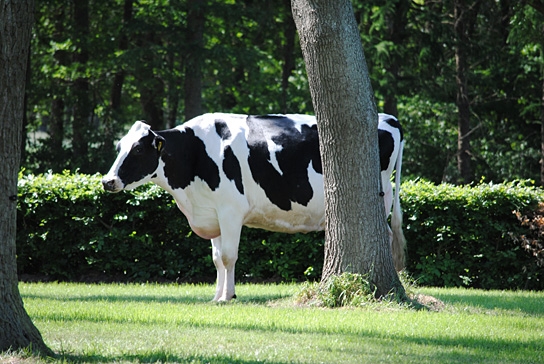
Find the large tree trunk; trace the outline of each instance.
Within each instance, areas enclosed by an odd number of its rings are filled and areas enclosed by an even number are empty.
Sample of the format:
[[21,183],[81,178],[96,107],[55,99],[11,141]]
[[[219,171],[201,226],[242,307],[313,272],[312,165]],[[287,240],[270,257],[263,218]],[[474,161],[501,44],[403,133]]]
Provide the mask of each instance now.
[[351,2],[347,0],[330,1],[326,0],[292,0],[293,14],[299,34],[313,102],[318,122],[325,188],[326,212],[325,258],[322,280],[345,272],[368,273],[377,290],[375,295],[382,296],[394,291],[404,298],[404,291],[394,267],[380,186],[377,121],[377,113],[371,85]]
[[53,353],[45,345],[39,332],[33,324],[26,312],[18,288],[15,245],[16,223],[17,180],[21,154],[19,148],[22,137],[22,129],[25,76],[33,18],[34,4],[32,0],[1,0],[0,5],[0,158],[0,196],[2,209],[0,211],[0,351],[30,347],[35,351],[49,355]]
[[203,113],[202,102],[202,86],[203,40],[205,20],[204,11],[205,0],[188,0],[188,11],[187,20],[188,24],[187,35],[187,43],[189,50],[185,62],[185,80],[184,84],[185,104],[185,119],[188,120]]

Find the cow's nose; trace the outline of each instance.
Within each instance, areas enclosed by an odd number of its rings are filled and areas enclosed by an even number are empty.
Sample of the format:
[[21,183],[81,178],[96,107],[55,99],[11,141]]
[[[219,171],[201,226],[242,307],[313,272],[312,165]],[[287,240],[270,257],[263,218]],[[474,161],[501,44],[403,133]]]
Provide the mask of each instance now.
[[116,189],[116,180],[111,178],[103,178],[102,181],[103,186],[106,191],[115,191]]

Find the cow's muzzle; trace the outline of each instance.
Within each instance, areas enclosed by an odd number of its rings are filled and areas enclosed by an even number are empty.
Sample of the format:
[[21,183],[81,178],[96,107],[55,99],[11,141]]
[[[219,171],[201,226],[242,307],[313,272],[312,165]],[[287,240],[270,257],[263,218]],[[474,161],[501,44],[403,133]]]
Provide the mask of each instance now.
[[102,180],[102,184],[104,188],[104,190],[109,192],[113,192],[113,193],[121,191],[123,189],[122,184],[119,178],[114,177],[114,178],[105,176]]

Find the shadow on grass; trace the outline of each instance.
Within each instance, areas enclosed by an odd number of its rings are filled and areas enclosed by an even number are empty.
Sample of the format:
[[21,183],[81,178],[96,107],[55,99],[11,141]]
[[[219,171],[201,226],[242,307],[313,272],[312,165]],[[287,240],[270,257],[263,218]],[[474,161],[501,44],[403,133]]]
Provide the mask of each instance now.
[[[509,340],[503,340],[468,337],[464,338],[440,338],[384,336],[383,334],[370,332],[363,335],[333,335],[339,337],[328,345],[314,344],[315,349],[339,354],[337,358],[350,357],[349,362],[434,363],[494,363],[498,362],[527,363],[539,363],[544,361],[544,354],[538,350],[541,346],[540,340],[534,340],[522,342],[516,342]],[[68,363],[97,363],[120,362],[145,363],[247,363],[289,363],[289,360],[272,360],[268,358],[254,359],[242,359],[222,354],[204,355],[186,354],[165,350],[150,350],[135,354],[108,355],[92,354],[86,355],[62,354],[55,356],[58,361]],[[339,339],[353,344],[348,347],[344,345],[338,345]]]
[[[230,356],[216,355],[210,357],[206,356],[192,355],[186,356],[159,350],[138,354],[129,354],[117,356],[93,355],[58,355],[56,359],[66,363],[111,363],[115,362],[150,363],[190,363],[194,364],[207,363],[228,363],[239,364],[262,363],[262,361],[256,360],[243,360],[234,358]],[[281,363],[277,362],[267,361],[267,363]]]
[[[169,294],[171,295],[158,294],[154,295],[120,294],[104,294],[64,296],[58,296],[43,294],[26,293],[22,294],[23,299],[35,299],[59,301],[101,302],[124,303],[165,303],[188,304],[213,304],[213,291],[210,289],[210,294],[206,296],[200,295],[187,295],[183,294],[177,295]],[[283,293],[265,293],[259,294],[252,293],[237,296],[239,297],[231,302],[237,303],[266,305],[271,302],[290,296]]]
[[533,316],[540,316],[544,315],[544,306],[542,303],[542,298],[523,293],[517,296],[507,296],[509,297],[500,296],[500,293],[494,294],[486,292],[479,293],[471,290],[467,294],[459,293],[453,293],[441,292],[435,295],[438,298],[447,304],[461,304],[477,308],[481,308],[489,310],[495,310],[495,309],[515,312]]

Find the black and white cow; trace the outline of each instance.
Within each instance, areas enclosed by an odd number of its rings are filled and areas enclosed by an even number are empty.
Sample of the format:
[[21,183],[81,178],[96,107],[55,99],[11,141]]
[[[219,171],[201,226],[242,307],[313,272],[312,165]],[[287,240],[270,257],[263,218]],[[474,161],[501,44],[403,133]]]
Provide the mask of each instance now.
[[[231,300],[235,295],[235,266],[242,226],[289,233],[323,230],[325,221],[324,206],[324,190],[316,118],[308,115],[279,115],[253,116],[215,113],[199,116],[173,129],[153,132],[147,124],[137,120],[117,146],[118,156],[111,169],[102,181],[105,190],[112,192],[131,189],[151,181],[168,191],[174,198],[195,233],[205,239],[211,239],[213,260],[217,270],[217,286],[214,301]],[[391,235],[396,268],[402,269],[404,254],[404,240],[401,227],[402,219],[398,194],[399,189],[403,142],[402,130],[396,117],[379,113],[380,162],[386,212],[387,216],[393,207]],[[393,169],[397,169],[395,195],[390,181]]]

